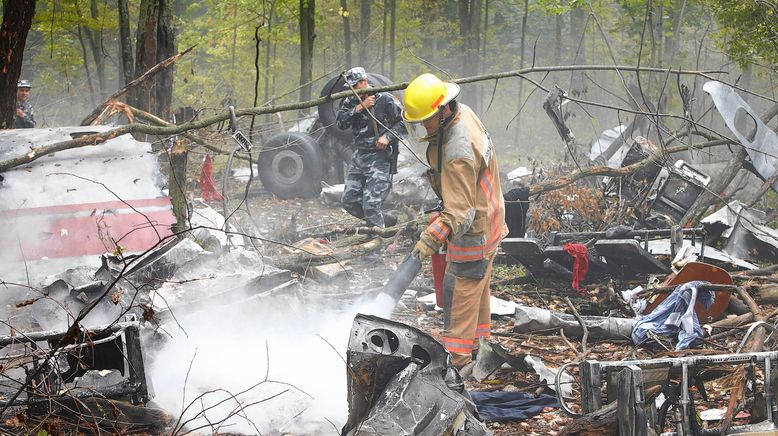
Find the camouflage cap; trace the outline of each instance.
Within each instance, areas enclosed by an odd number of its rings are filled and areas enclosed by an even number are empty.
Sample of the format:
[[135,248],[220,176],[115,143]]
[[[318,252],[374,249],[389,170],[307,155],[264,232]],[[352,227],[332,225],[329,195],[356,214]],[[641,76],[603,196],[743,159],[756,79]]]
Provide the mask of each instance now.
[[17,88],[27,88],[27,89],[31,88],[31,84],[30,84],[29,80],[27,80],[21,79],[23,80],[19,80],[17,84]]
[[355,67],[348,70],[345,74],[346,85],[344,85],[345,87],[352,86],[356,85],[361,80],[367,79],[367,75],[365,69],[362,67]]

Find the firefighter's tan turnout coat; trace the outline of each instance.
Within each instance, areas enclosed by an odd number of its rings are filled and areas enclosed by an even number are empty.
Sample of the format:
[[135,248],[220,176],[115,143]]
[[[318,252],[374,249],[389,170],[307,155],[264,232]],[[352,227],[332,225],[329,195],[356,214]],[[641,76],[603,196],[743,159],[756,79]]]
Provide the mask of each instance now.
[[447,266],[444,281],[444,332],[440,339],[448,351],[452,353],[454,365],[461,366],[467,363],[479,337],[489,337],[490,331],[489,285],[493,257],[501,240],[508,232],[505,223],[505,210],[494,146],[483,124],[469,107],[458,102],[455,114],[444,128],[442,146],[437,145],[437,134],[431,137],[427,149],[427,160],[431,167],[428,175],[431,185],[443,204],[443,212],[421,233],[421,240],[433,249],[447,245]]

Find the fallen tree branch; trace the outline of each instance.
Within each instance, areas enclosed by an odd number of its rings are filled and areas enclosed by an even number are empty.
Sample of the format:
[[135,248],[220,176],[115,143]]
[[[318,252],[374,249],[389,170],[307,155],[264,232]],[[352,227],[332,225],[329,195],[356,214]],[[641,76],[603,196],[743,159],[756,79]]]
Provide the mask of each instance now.
[[49,154],[69,149],[87,146],[94,146],[132,131],[132,125],[126,125],[100,133],[87,135],[74,139],[60,142],[46,146],[37,147],[32,149],[26,154],[5,160],[0,162],[0,172],[31,162]]
[[313,266],[340,262],[358,257],[364,255],[381,247],[383,243],[382,238],[373,238],[364,243],[355,246],[351,246],[348,250],[340,250],[330,254],[325,254],[321,255],[304,252],[298,252],[287,254],[278,255],[273,258],[273,262],[276,267],[283,269],[298,270]]
[[143,74],[129,83],[106,99],[103,103],[98,106],[86,117],[81,122],[81,126],[91,125],[110,104],[123,95],[135,87],[156,75],[157,73],[170,66],[180,58],[192,50],[198,44],[195,44],[187,49],[160,62],[151,68]]
[[[167,127],[175,126],[175,124],[166,121],[150,113],[124,103],[116,102],[113,104],[122,105],[125,107],[137,118],[154,124],[158,126]],[[212,145],[206,141],[190,133],[182,133],[183,137],[216,153],[223,154],[229,154],[230,150],[223,150],[218,147]],[[249,157],[243,156],[243,153],[236,153],[235,158],[242,160],[249,161]],[[256,147],[251,150],[255,152],[261,151],[261,147]]]
[[777,272],[778,272],[778,263],[770,266],[758,269],[750,270],[743,271],[731,277],[736,278],[750,278],[748,277],[740,277],[743,276],[770,276]]
[[[137,123],[132,123],[97,135],[87,135],[81,138],[82,143],[66,141],[39,148],[43,149],[24,156],[19,156],[0,162],[0,173],[19,165],[30,162],[48,153],[86,145],[93,145],[126,133],[141,133],[160,136],[175,135],[209,126],[227,120],[231,114],[226,110],[222,113],[179,125],[155,126]],[[468,83],[537,72],[587,70],[615,70],[660,72],[677,74],[696,75],[712,79],[708,74],[714,72],[619,66],[589,65],[587,66],[535,67],[514,71],[468,77],[454,80],[455,83]],[[656,156],[626,167],[615,169],[604,167],[597,167],[576,171],[556,182],[550,182],[531,186],[530,194],[537,194],[566,186],[583,177],[598,176],[611,176],[618,177],[627,175],[659,160],[663,156]],[[343,98],[352,94],[351,89],[306,101],[274,106],[255,107],[235,110],[235,115],[239,117],[252,115],[256,116],[271,113],[304,109]],[[357,90],[358,93],[400,90],[407,87],[408,81],[400,84],[376,88]],[[724,139],[695,145],[695,149],[731,143],[731,140]],[[688,150],[687,145],[666,149],[667,154]],[[658,116],[648,112],[647,115]],[[627,113],[630,109],[623,108]]]
[[338,235],[366,235],[379,236],[383,238],[389,238],[408,229],[410,231],[426,225],[430,214],[426,214],[410,221],[400,222],[393,226],[384,228],[374,227],[369,227],[361,225],[348,225],[330,224],[301,230],[297,234],[297,239],[304,239],[309,237],[320,238],[329,238]]
[[[651,165],[658,163],[667,155],[684,151],[688,151],[689,147],[684,145],[665,149],[665,155],[651,156],[628,166],[617,168],[610,168],[606,166],[596,166],[572,171],[571,173],[553,180],[537,183],[530,186],[530,195],[535,195],[558,189],[563,188],[581,179],[588,177],[599,176],[622,177],[630,175]],[[721,145],[730,144],[731,142],[725,139],[720,139],[699,144],[695,144],[695,148],[706,148]]]
[[[733,375],[733,380],[737,379],[738,383],[731,390],[728,404],[724,419],[720,427],[721,434],[726,434],[731,426],[738,404],[744,398],[747,378],[746,375],[746,369],[741,367]],[[757,327],[752,336],[750,341],[744,347],[743,353],[747,353],[758,352],[762,350],[766,336],[764,327]],[[742,287],[738,289],[738,294],[752,312],[756,321],[765,321],[766,318],[759,307],[747,291]]]
[[583,361],[590,352],[587,348],[587,343],[589,332],[585,322],[569,298],[570,297],[565,296],[564,299],[565,302],[572,312],[575,318],[581,326],[583,333],[581,342],[582,348],[581,352],[578,355],[577,359],[579,362]]

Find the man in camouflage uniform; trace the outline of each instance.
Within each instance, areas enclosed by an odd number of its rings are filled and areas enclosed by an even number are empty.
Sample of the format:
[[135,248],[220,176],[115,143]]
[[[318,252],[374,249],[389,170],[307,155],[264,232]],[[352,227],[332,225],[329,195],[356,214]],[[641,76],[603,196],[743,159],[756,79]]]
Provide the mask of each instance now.
[[[354,145],[356,149],[346,177],[345,188],[342,198],[342,206],[349,213],[358,218],[364,218],[368,225],[382,228],[396,224],[396,218],[388,214],[382,212],[382,204],[390,192],[392,180],[392,163],[393,153],[399,151],[399,139],[407,137],[407,132],[401,116],[402,109],[399,103],[390,93],[381,92],[374,94],[362,94],[345,98],[337,114],[338,128],[345,129],[351,128],[355,136]],[[354,67],[345,73],[346,86],[357,90],[369,87],[367,75],[362,67]]]
[[31,86],[29,80],[19,80],[17,84],[17,94],[16,105],[13,128],[34,128],[36,124],[34,118],[33,109],[30,103],[28,102]]

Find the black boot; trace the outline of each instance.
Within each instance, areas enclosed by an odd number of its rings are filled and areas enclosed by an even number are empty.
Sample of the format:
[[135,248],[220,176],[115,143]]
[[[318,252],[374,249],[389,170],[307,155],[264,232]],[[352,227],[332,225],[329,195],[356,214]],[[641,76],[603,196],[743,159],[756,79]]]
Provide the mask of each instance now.
[[382,215],[383,215],[384,223],[385,227],[391,227],[395,226],[398,222],[398,221],[397,217],[391,214],[383,212]]

